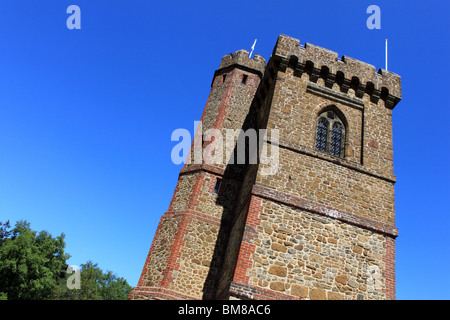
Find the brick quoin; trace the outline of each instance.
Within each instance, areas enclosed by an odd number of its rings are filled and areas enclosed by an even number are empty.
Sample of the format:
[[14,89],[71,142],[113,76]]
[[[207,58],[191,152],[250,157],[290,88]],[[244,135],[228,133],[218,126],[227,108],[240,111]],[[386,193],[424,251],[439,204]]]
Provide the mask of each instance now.
[[234,283],[244,284],[248,284],[249,281],[248,270],[250,270],[253,264],[252,254],[255,253],[256,245],[252,244],[253,241],[256,236],[256,228],[260,225],[261,221],[259,217],[260,212],[262,211],[261,198],[252,195],[246,221],[246,226],[240,248],[237,262],[235,274],[233,280]]
[[201,188],[204,178],[205,173],[201,172],[197,177],[188,203],[187,209],[181,213],[182,218],[178,225],[178,230],[176,235],[175,240],[170,250],[171,254],[167,261],[167,268],[163,272],[163,279],[161,282],[161,287],[168,287],[173,280],[172,274],[174,270],[179,270],[180,266],[179,259],[180,255],[180,251],[184,243],[184,238],[189,230],[189,225],[192,220],[192,211],[198,203],[198,198],[201,192]]
[[387,237],[384,244],[385,254],[383,257],[383,261],[385,264],[385,269],[383,273],[383,278],[384,276],[386,282],[385,287],[383,291],[386,295],[387,300],[396,300],[396,291],[395,268],[395,238]]

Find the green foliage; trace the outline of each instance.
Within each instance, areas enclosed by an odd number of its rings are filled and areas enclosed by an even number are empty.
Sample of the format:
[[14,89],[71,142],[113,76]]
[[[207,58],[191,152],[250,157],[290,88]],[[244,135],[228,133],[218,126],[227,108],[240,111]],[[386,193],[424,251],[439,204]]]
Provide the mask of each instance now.
[[36,232],[31,230],[29,222],[19,221],[11,231],[9,221],[5,223],[0,222],[0,300],[13,299],[39,300],[46,299],[77,300],[125,300],[132,288],[125,279],[118,277],[110,271],[104,273],[98,266],[91,261],[81,265],[80,284],[80,289],[69,289],[67,284],[73,274],[67,272],[66,260],[71,257],[65,251],[64,233],[54,239],[47,231]]
[[12,231],[8,230],[10,229],[10,222],[9,220],[5,223],[0,222],[0,246],[5,242],[7,238],[9,238],[10,235]]
[[6,293],[9,299],[50,299],[60,273],[65,266],[65,262],[69,257],[64,251],[65,244],[64,239],[64,233],[54,239],[47,231],[36,232],[31,230],[29,222],[23,221],[18,221],[12,231],[8,231],[9,223],[2,224],[0,254],[0,292]]
[[[69,289],[68,286],[61,283],[55,292],[55,299],[84,300],[126,300],[128,295],[132,288],[125,279],[118,277],[110,271],[104,272],[99,268],[97,264],[89,261],[85,264],[81,264],[80,289]],[[69,280],[70,274],[66,275],[66,281],[64,284]]]

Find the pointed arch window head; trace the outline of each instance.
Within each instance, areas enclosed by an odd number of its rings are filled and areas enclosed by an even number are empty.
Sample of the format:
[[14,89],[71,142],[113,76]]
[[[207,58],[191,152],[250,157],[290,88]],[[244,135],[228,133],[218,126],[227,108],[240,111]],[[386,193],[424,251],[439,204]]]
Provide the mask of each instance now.
[[317,121],[317,125],[315,145],[316,150],[329,153],[334,156],[339,157],[344,157],[345,133],[345,127],[343,123],[337,114],[333,111],[325,111],[320,114]]

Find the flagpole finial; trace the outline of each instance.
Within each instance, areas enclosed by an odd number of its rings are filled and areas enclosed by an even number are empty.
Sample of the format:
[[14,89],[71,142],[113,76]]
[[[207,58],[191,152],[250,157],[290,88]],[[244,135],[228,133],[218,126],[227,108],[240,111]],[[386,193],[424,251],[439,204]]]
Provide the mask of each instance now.
[[251,52],[249,54],[248,58],[251,58],[251,56],[254,50],[257,40],[256,38],[251,48]]

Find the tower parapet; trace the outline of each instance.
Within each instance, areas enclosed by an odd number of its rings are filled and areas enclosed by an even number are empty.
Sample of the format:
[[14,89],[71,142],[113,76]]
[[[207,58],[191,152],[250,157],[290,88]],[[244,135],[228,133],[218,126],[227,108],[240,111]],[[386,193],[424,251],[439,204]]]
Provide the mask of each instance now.
[[401,99],[401,76],[383,69],[376,71],[375,66],[344,55],[340,60],[336,52],[308,43],[303,46],[300,45],[300,40],[284,35],[280,35],[272,55],[275,61],[280,64],[280,68],[287,67],[288,65],[294,69],[296,74],[300,75],[306,72],[310,75],[310,80],[316,82],[319,78],[323,78],[327,87],[332,88],[335,83],[339,85],[341,91],[346,92],[351,88],[355,91],[356,96],[362,97],[365,93],[368,94],[373,102],[377,102],[380,98],[384,100],[386,107],[392,109]]
[[227,55],[223,56],[219,67],[215,75],[233,67],[235,67],[251,72],[258,73],[262,78],[266,65],[266,61],[261,55],[255,54],[253,58],[249,58],[249,52],[245,50],[239,50],[232,54],[231,53]]

